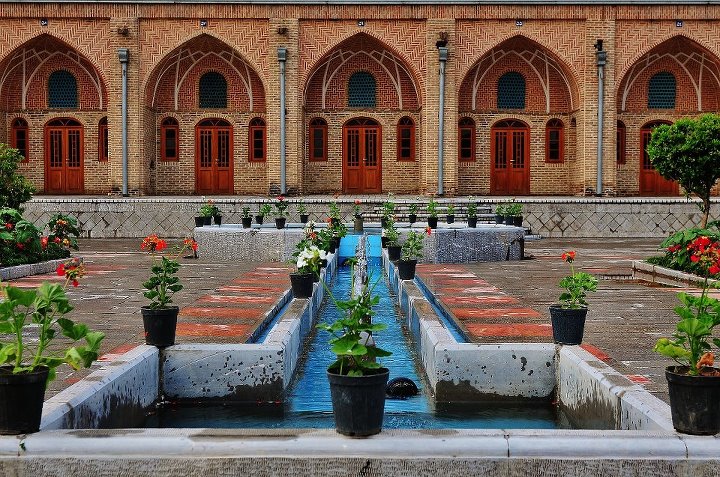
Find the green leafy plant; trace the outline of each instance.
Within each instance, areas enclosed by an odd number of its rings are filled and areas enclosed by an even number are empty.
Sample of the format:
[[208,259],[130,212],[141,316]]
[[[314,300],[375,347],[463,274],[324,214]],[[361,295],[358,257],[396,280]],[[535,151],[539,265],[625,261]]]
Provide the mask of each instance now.
[[216,212],[217,209],[212,200],[209,200],[199,208],[199,215],[203,217],[210,217],[214,215],[217,215]]
[[592,292],[596,291],[598,281],[596,277],[585,272],[576,272],[573,264],[577,253],[573,251],[567,251],[561,255],[562,260],[570,264],[572,274],[561,279],[560,283],[560,287],[566,290],[559,297],[561,308],[568,309],[577,309],[583,307],[588,306],[586,299],[587,292]]
[[361,203],[362,203],[359,199],[355,199],[353,207],[353,215],[358,218],[363,216],[362,215],[361,208]]
[[395,228],[395,223],[392,219],[388,218],[386,225],[382,230],[382,234],[386,239],[387,246],[397,246],[399,238],[399,233],[396,227]]
[[447,205],[446,212],[447,215],[454,215],[455,213],[455,208],[454,204],[451,203]]
[[498,203],[496,206],[495,210],[495,214],[501,216],[505,216],[506,214],[506,204],[502,203]]
[[646,150],[654,168],[666,179],[677,181],[688,196],[695,193],[701,200],[699,205],[703,215],[701,228],[707,227],[711,203],[710,199],[712,189],[720,178],[720,114],[706,114],[696,119],[683,118],[670,125],[660,125],[654,129]]
[[[149,279],[142,284],[145,289],[144,296],[152,301],[148,307],[151,309],[159,309],[168,308],[174,294],[184,288],[176,274],[180,268],[180,263],[176,260],[190,247],[186,241],[179,248],[176,255],[170,258],[164,255],[158,255],[158,253],[166,249],[167,245],[166,240],[160,239],[157,235],[153,234],[146,237],[141,244],[141,248],[153,256],[153,263],[151,267],[151,275]],[[192,250],[196,252],[196,245]]]
[[242,217],[245,218],[249,218],[251,217],[250,212],[250,207],[248,206],[243,206],[241,210],[242,212]]
[[[401,260],[406,261],[415,260],[422,257],[424,235],[422,232],[410,231],[401,249]],[[427,227],[424,232],[427,236],[431,235],[432,231],[431,227]]]
[[[35,289],[25,290],[11,286],[0,287],[0,292],[3,298],[0,302],[0,334],[7,335],[8,341],[2,343],[0,350],[0,364],[12,365],[12,372],[16,374],[33,371],[40,366],[49,367],[48,382],[52,381],[56,375],[55,369],[62,364],[66,364],[73,368],[88,367],[98,358],[98,352],[104,333],[90,330],[86,325],[74,322],[65,316],[73,310],[65,293],[65,288],[70,282],[77,286],[77,280],[85,272],[81,262],[68,262],[67,270],[62,264],[57,271],[67,277],[64,286],[45,282]],[[73,343],[84,339],[84,345],[72,346],[59,351],[57,345],[50,349],[50,343],[62,334]],[[26,340],[28,334],[37,335],[37,339]]]
[[47,237],[48,247],[56,246],[61,247],[66,247],[74,250],[78,250],[77,239],[81,232],[74,217],[62,214],[56,214],[52,216],[47,225],[49,232]]
[[302,245],[302,248],[297,255],[296,260],[296,265],[298,273],[311,273],[316,276],[319,276],[322,266],[323,260],[327,260],[327,253],[315,245],[301,242],[298,247]]
[[339,221],[341,217],[341,212],[340,208],[337,203],[334,201],[329,204],[329,217],[332,219],[336,219],[334,220]]
[[366,284],[357,296],[351,296],[349,300],[337,300],[324,283],[329,296],[342,316],[332,323],[318,323],[317,328],[332,334],[329,343],[332,351],[336,356],[336,361],[329,366],[328,370],[333,373],[350,376],[361,376],[376,373],[381,367],[376,358],[390,356],[392,353],[375,346],[371,340],[372,334],[386,329],[387,325],[380,323],[372,324],[372,316],[376,313],[373,309],[379,302],[379,296],[373,296],[373,291],[378,282],[376,281],[370,289]]
[[258,215],[263,217],[269,215],[272,211],[272,206],[269,204],[265,203],[259,206]]
[[344,238],[347,234],[347,228],[345,224],[339,221],[330,220],[328,227],[334,238]]
[[716,347],[720,347],[720,339],[712,337],[714,327],[720,324],[720,301],[708,295],[709,281],[709,276],[720,273],[720,241],[704,236],[699,236],[688,247],[691,259],[695,263],[703,270],[704,279],[701,296],[697,297],[686,293],[679,293],[678,297],[682,305],[675,308],[675,312],[680,318],[672,339],[666,338],[659,339],[654,347],[654,351],[673,359],[677,362],[688,367],[687,374],[696,375],[703,373],[703,367],[712,367],[714,363],[714,354],[711,350],[711,341]]
[[307,213],[307,209],[306,205],[302,202],[298,202],[296,206],[298,214],[301,215],[306,215]]
[[410,202],[408,206],[409,214],[417,215],[419,204],[416,202]]
[[430,199],[427,205],[427,211],[429,216],[432,217],[437,217],[438,215],[438,209],[439,205],[438,204],[434,199],[435,198],[430,198]]
[[275,208],[275,215],[278,217],[284,217],[287,215],[287,211],[289,204],[282,195],[278,195],[274,204]]
[[505,209],[505,215],[516,217],[518,217],[522,215],[523,206],[521,203],[513,202],[509,204],[508,204]]
[[394,214],[396,205],[393,200],[394,197],[392,193],[388,193],[388,197],[382,206],[382,216],[386,219],[390,218]]
[[18,150],[10,147],[6,144],[0,142],[0,208],[12,208],[22,212],[22,204],[29,201],[36,189],[31,182],[22,175],[17,172],[19,163],[24,159]]
[[652,257],[647,262],[681,271],[702,276],[707,271],[702,268],[700,263],[691,261],[692,254],[689,248],[690,244],[700,237],[707,237],[714,241],[720,241],[720,230],[718,221],[709,222],[707,228],[692,228],[679,231],[671,235],[659,245],[665,250],[664,256]]
[[467,205],[467,216],[470,218],[476,218],[477,216],[477,203],[473,197],[471,196]]

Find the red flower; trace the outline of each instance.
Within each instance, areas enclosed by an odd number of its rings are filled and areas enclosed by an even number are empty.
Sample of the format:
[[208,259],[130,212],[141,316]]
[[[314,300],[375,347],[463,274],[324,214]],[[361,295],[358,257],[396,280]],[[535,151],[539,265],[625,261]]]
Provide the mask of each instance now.
[[141,245],[141,249],[146,250],[151,253],[155,252],[159,252],[163,250],[168,246],[165,240],[161,239],[155,234],[151,234],[144,239]]
[[65,264],[61,263],[62,264],[59,264],[56,270],[57,275],[60,276],[64,276],[65,274]]
[[576,252],[574,251],[567,251],[561,255],[561,259],[566,262],[571,263],[575,260]]
[[23,250],[25,247],[26,246],[22,243],[17,243],[16,245],[19,250]]
[[667,248],[667,251],[670,253],[674,253],[678,251],[682,248],[681,245],[677,244],[679,245],[674,245]]
[[429,227],[426,227],[425,231],[428,236],[430,236],[432,232],[432,231],[431,227],[427,226]]
[[48,237],[45,237],[45,236],[41,238],[41,246],[44,250],[47,247],[48,243]]
[[358,199],[355,199],[354,203],[356,204],[354,205],[360,205],[361,203],[362,202]]
[[72,280],[72,283],[73,287],[77,287],[79,284],[78,280]]
[[5,223],[5,228],[9,230],[12,230],[13,228],[13,224],[9,222]]
[[717,264],[710,266],[708,270],[711,275],[715,275],[719,273],[720,273],[720,264]]
[[695,263],[699,261],[701,256],[694,254],[690,256],[690,260]]
[[327,217],[326,219],[326,223],[330,223],[332,222],[332,218],[331,217]]
[[193,251],[197,251],[198,247],[197,243],[194,239],[190,238],[185,238],[183,242],[183,246],[191,248]]
[[61,241],[62,240],[58,237],[56,237],[53,239],[54,243],[60,243]]

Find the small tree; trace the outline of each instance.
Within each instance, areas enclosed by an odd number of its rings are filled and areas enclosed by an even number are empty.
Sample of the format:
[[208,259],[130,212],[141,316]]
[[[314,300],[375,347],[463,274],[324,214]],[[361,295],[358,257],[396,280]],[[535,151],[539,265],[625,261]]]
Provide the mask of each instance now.
[[684,189],[687,196],[695,193],[701,200],[700,209],[704,214],[701,227],[706,228],[709,216],[711,190],[720,177],[720,114],[706,114],[697,119],[681,119],[671,125],[661,125],[654,129],[647,151],[654,167],[666,179],[677,181]]
[[17,173],[18,163],[24,159],[17,149],[14,149],[3,143],[0,143],[0,208],[10,208],[22,210],[20,206],[31,198],[35,190],[33,185],[22,175]]

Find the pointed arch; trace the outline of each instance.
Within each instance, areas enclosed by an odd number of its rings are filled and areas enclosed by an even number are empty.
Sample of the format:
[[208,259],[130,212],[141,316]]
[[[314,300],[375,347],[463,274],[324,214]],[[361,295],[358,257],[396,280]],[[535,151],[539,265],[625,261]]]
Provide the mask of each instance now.
[[720,108],[719,94],[720,90],[720,59],[701,44],[683,35],[676,35],[659,43],[635,59],[619,77],[617,102],[619,111],[643,111],[647,109],[647,100],[640,101],[648,96],[647,87],[651,77],[662,71],[675,75],[677,82],[677,109],[684,110],[706,111]]
[[236,110],[261,112],[265,111],[265,88],[261,78],[254,67],[239,52],[223,41],[205,32],[186,41],[167,54],[153,69],[148,78],[145,88],[145,100],[147,105],[154,109],[177,110],[197,109],[199,105],[193,101],[196,96],[192,91],[197,91],[196,85],[203,74],[212,71],[224,76],[227,81],[227,91],[228,107]]
[[79,101],[78,108],[87,109],[105,109],[107,104],[107,89],[105,81],[100,72],[87,57],[71,46],[54,36],[44,33],[20,45],[0,63],[0,94],[4,110],[47,109],[47,77],[56,70],[65,70],[75,76],[79,86],[78,97]]
[[[339,43],[331,49],[311,69],[304,86],[304,97],[307,106],[313,100],[313,109],[342,109],[347,102],[347,89],[345,85],[349,76],[359,70],[365,70],[374,75],[377,81],[378,89],[390,93],[376,106],[381,109],[396,109],[415,110],[420,108],[420,94],[416,77],[404,59],[383,42],[365,33],[358,33]],[[342,97],[338,97],[338,91]]]
[[547,113],[577,110],[579,103],[579,90],[575,74],[570,66],[548,48],[529,38],[521,35],[517,35],[503,41],[483,55],[468,71],[463,80],[459,89],[460,109],[464,111],[495,109],[489,105],[495,102],[484,96],[495,91],[498,78],[508,72],[522,69],[529,88],[533,85],[537,86],[539,94],[530,96],[541,98],[542,104],[536,104],[533,109]]

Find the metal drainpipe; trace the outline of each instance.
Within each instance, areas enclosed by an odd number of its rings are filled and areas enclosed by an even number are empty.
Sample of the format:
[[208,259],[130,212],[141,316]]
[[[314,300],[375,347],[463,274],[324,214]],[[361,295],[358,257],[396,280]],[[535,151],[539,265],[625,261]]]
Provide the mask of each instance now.
[[598,71],[598,129],[597,152],[597,171],[596,194],[598,196],[602,195],[603,191],[602,175],[603,171],[603,130],[604,108],[604,68],[607,58],[607,52],[602,50],[602,40],[598,40],[594,47],[597,49],[596,55]]
[[280,193],[284,195],[286,192],[286,111],[285,74],[285,70],[287,55],[287,49],[284,47],[278,47],[277,51],[280,70]]
[[438,195],[444,195],[444,189],[444,113],[445,91],[445,68],[448,57],[448,47],[438,47],[440,66],[439,75],[440,73],[439,84],[439,113],[438,132],[439,136],[438,141]]
[[121,128],[122,132],[122,195],[127,198],[128,194],[128,152],[127,129],[127,68],[129,60],[129,50],[126,48],[121,48],[117,50],[122,69],[122,102],[121,106],[122,114]]

